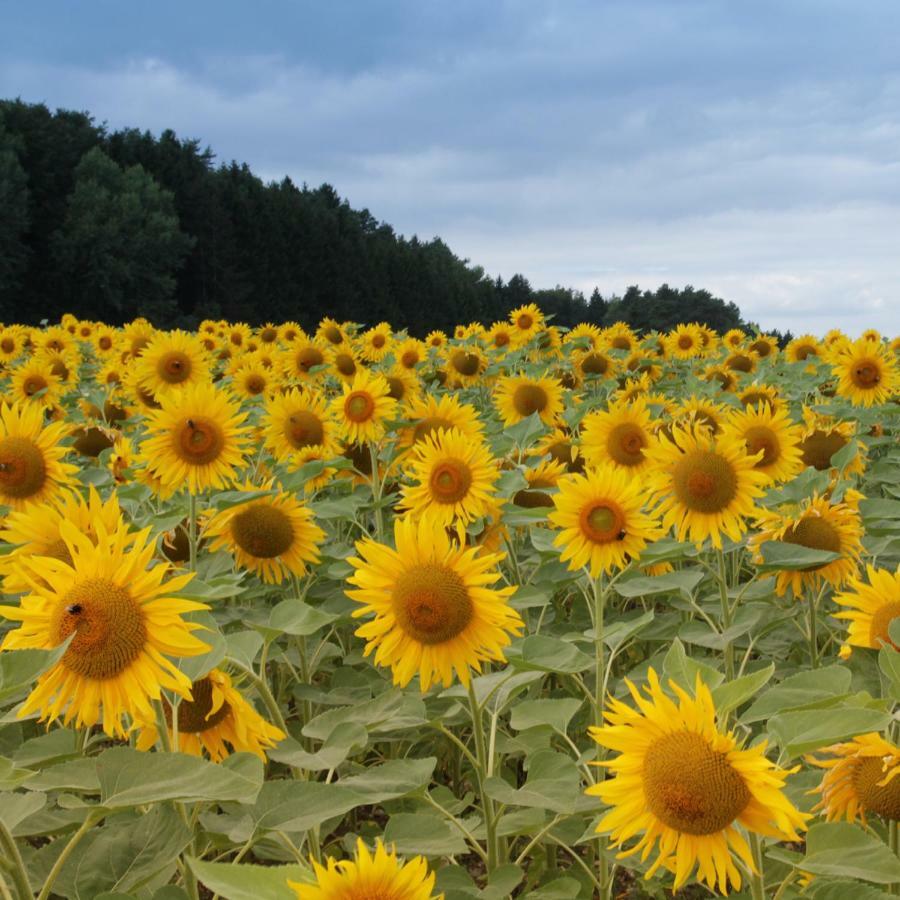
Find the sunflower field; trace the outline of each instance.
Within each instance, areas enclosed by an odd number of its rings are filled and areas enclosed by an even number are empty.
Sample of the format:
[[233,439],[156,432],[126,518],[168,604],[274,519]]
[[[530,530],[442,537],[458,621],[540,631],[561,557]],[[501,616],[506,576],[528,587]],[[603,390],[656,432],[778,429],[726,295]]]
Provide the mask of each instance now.
[[624,325],[557,329],[531,304],[488,328],[473,324],[418,340],[383,323],[369,329],[325,318],[313,335],[294,323],[260,327],[205,320],[195,332],[158,330],[141,319],[119,328],[68,316],[52,327],[0,326],[0,900],[416,900],[749,897],[879,900],[900,894],[900,728],[900,345],[877,334],[802,336],[781,349],[769,336],[683,324],[670,333],[637,335]]

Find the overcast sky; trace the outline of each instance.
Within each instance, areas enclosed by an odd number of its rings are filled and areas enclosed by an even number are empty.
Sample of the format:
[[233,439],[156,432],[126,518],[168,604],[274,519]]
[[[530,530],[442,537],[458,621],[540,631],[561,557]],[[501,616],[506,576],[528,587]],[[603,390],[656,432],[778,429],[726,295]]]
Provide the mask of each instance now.
[[151,3],[0,0],[0,95],[88,111],[112,127],[170,128],[211,146],[221,161],[244,160],[262,177],[333,184],[340,193],[406,235],[442,236],[456,253],[505,278],[522,271],[536,287],[562,284],[620,294],[629,285],[694,284],[737,302],[746,316],[765,326],[820,333],[836,325],[854,333],[869,325],[900,334],[900,4],[894,0],[758,0],[748,3],[654,0],[530,2],[526,0],[353,0],[318,2],[155,0]]

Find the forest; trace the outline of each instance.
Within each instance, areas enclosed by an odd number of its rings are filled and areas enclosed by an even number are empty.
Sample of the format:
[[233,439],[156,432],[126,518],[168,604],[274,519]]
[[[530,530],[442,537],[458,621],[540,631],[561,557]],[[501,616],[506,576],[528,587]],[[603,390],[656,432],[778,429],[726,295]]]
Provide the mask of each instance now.
[[524,303],[536,302],[555,326],[570,327],[582,321],[604,326],[620,320],[641,331],[670,329],[681,323],[699,321],[720,331],[747,327],[737,306],[701,289],[663,286],[651,291],[630,285],[621,296],[603,296],[596,288],[589,297],[569,287],[535,288],[519,273],[505,280],[458,256],[437,236],[427,240],[401,235],[366,209],[354,210],[332,185],[298,185],[288,177],[265,184],[244,162],[218,162],[212,149],[167,129],[158,136],[136,127],[112,131],[85,112],[49,108],[17,99],[0,103],[0,319],[34,324],[57,320],[65,312],[118,325],[140,315],[159,325],[193,327],[206,317],[258,324],[293,320],[310,329],[325,315],[371,325],[385,319],[417,336],[470,321],[493,322]]

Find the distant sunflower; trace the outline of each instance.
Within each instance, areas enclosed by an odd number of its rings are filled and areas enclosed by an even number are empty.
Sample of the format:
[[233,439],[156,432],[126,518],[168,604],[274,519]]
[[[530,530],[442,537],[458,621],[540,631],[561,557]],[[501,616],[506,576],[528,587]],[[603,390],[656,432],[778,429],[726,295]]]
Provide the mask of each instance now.
[[375,665],[391,666],[394,683],[404,687],[418,673],[422,692],[438,681],[448,688],[453,682],[454,669],[462,684],[469,684],[470,669],[480,672],[484,660],[502,661],[511,636],[519,633],[523,626],[518,613],[508,604],[515,587],[492,587],[502,578],[498,565],[504,554],[482,552],[479,547],[461,547],[449,537],[443,525],[428,519],[396,518],[394,525],[395,549],[366,538],[356,544],[358,556],[348,559],[355,571],[347,580],[353,587],[346,595],[363,606],[352,614],[355,618],[374,614],[375,618],[356,629],[356,635],[367,640],[365,655],[375,652]]
[[232,372],[232,387],[238,396],[251,400],[259,400],[264,399],[276,389],[277,383],[273,373],[251,355],[243,357],[245,361]]
[[661,535],[657,520],[643,511],[646,493],[640,482],[625,470],[605,465],[599,468],[590,469],[583,475],[571,475],[559,481],[559,492],[552,498],[556,509],[548,514],[551,523],[563,531],[554,539],[554,545],[562,550],[560,558],[573,571],[589,566],[592,578],[597,578],[601,571],[607,573],[623,568],[633,559],[638,559],[648,543]]
[[773,510],[764,511],[758,518],[759,533],[750,538],[750,546],[756,553],[757,562],[762,560],[761,545],[767,541],[779,541],[817,550],[829,551],[841,555],[835,561],[800,570],[779,570],[776,579],[776,593],[781,597],[790,586],[795,598],[801,597],[805,588],[815,588],[824,582],[840,588],[856,573],[863,548],[861,541],[863,530],[858,510],[848,503],[834,503],[815,494],[798,508],[781,512]]
[[210,488],[218,490],[233,481],[237,470],[243,463],[247,445],[248,428],[241,426],[247,414],[241,412],[237,402],[228,394],[209,384],[199,384],[162,399],[162,409],[148,414],[147,435],[140,447],[140,455],[148,470],[167,487],[174,489],[185,487],[194,494]]
[[443,331],[437,330],[433,330],[426,335],[425,342],[426,346],[430,348],[439,349],[443,348],[447,342],[447,336]]
[[7,363],[12,362],[18,358],[24,350],[24,344],[23,335],[13,327],[0,328],[0,361]]
[[698,327],[693,324],[678,324],[667,337],[667,345],[671,358],[684,360],[691,359],[699,354],[702,349],[702,340]]
[[595,325],[588,323],[578,323],[565,335],[564,344],[575,344],[583,347],[598,348],[602,342],[602,330]]
[[305,331],[297,322],[291,321],[283,322],[279,327],[279,340],[285,343],[289,344],[300,338],[306,337]]
[[211,377],[209,364],[204,349],[195,336],[178,330],[169,332],[158,332],[144,349],[136,366],[136,380],[141,387],[158,398],[190,386],[209,382]]
[[760,334],[756,334],[749,342],[748,349],[753,352],[761,359],[774,358],[778,355],[778,343],[776,339],[770,335]]
[[12,370],[9,397],[13,402],[33,403],[41,407],[53,407],[57,405],[63,392],[63,379],[53,372],[52,365],[44,358],[32,358],[18,365]]
[[674,528],[680,540],[688,536],[698,545],[710,537],[714,547],[721,548],[723,534],[737,541],[747,529],[745,518],[758,513],[754,500],[763,496],[768,476],[754,468],[758,458],[748,455],[743,442],[729,435],[713,436],[695,424],[688,427],[674,426],[671,440],[661,437],[646,451],[651,460],[649,482],[665,529]]
[[708,367],[703,371],[702,376],[703,380],[712,383],[716,384],[721,391],[727,393],[732,393],[737,390],[739,382],[738,376],[734,371],[727,368],[722,365],[714,365]]
[[517,344],[527,343],[543,326],[545,317],[537,305],[530,303],[511,310],[509,314],[509,320],[514,330],[515,339]]
[[90,727],[100,722],[106,735],[123,738],[127,733],[122,721],[123,714],[133,719],[153,717],[152,700],[160,700],[162,688],[189,698],[190,681],[168,657],[197,656],[210,648],[191,633],[202,627],[184,620],[182,614],[209,608],[204,604],[174,597],[193,577],[192,572],[164,581],[170,567],[165,564],[150,566],[156,547],[148,528],[135,535],[120,529],[111,534],[99,533],[97,544],[68,521],[60,528],[70,561],[35,556],[20,563],[33,592],[23,598],[19,607],[0,606],[0,615],[22,624],[5,636],[0,650],[51,649],[73,637],[65,653],[38,681],[18,713],[21,718],[39,710],[42,720],[53,722],[62,715],[64,723]]
[[859,819],[866,824],[868,814],[874,814],[889,822],[900,820],[900,780],[896,779],[900,771],[900,749],[875,732],[854,737],[851,741],[833,745],[819,750],[831,758],[806,757],[808,762],[826,771],[816,792],[822,796],[814,811],[824,811],[827,821],[845,820],[852,822]]
[[545,424],[551,425],[558,419],[564,408],[562,389],[557,379],[550,377],[533,378],[521,374],[500,377],[494,392],[494,403],[505,425],[509,427],[536,413]]
[[601,349],[589,349],[587,350],[577,350],[573,353],[572,360],[573,371],[579,384],[587,380],[602,378],[612,378],[618,370],[618,362]]
[[746,334],[740,329],[735,328],[727,331],[724,335],[722,339],[723,344],[731,350],[739,348],[744,342],[746,338]]
[[860,647],[878,650],[884,645],[895,646],[889,635],[890,624],[900,615],[900,570],[893,572],[866,565],[867,582],[857,575],[851,577],[845,590],[834,595],[833,600],[841,608],[840,612],[833,614],[834,618],[848,621],[847,650],[843,655],[848,656],[850,647]]
[[422,342],[414,338],[407,338],[404,340],[400,341],[394,349],[394,354],[396,361],[396,365],[408,371],[414,371],[424,361],[426,353],[426,348]]
[[778,388],[772,385],[754,383],[745,387],[738,395],[739,402],[745,407],[756,408],[760,402],[764,403],[773,410],[782,406],[783,402],[779,394]]
[[651,878],[661,866],[675,874],[674,890],[678,890],[697,869],[697,879],[725,895],[730,887],[740,890],[742,879],[736,860],[752,873],[758,872],[746,836],[746,832],[797,842],[809,817],[798,811],[782,792],[788,772],[766,759],[766,740],[744,750],[732,732],[720,731],[711,692],[697,675],[693,697],[672,681],[668,684],[677,697],[677,703],[663,692],[655,671],[651,667],[643,693],[625,679],[637,709],[611,696],[604,726],[590,729],[592,739],[618,756],[598,763],[614,775],[586,789],[611,807],[596,828],[601,833],[609,833],[617,847],[639,834],[641,839],[620,853],[620,857],[639,853],[645,861],[656,848],[657,856],[644,877]]
[[861,339],[846,347],[832,358],[833,372],[838,381],[836,390],[839,396],[848,398],[854,405],[869,407],[876,404],[881,404],[890,399],[897,390],[898,384],[897,363],[894,357],[884,345]]
[[572,435],[560,427],[557,427],[540,439],[529,451],[529,455],[540,456],[549,456],[551,460],[565,465],[569,472],[583,472],[585,467],[585,461],[579,445],[573,440]]
[[[249,752],[265,760],[267,750],[271,749],[287,736],[282,731],[265,720],[233,685],[230,676],[224,671],[214,668],[204,676],[191,684],[191,699],[182,699],[177,706],[177,751],[200,757],[205,752],[213,762],[220,762],[233,752]],[[140,731],[136,744],[137,750],[148,751],[157,743],[159,736],[157,723],[155,717],[137,721]],[[170,741],[174,749],[175,732],[171,705],[164,697],[163,709]]]
[[551,508],[555,505],[553,497],[548,491],[557,489],[561,478],[567,474],[567,467],[559,461],[551,460],[541,460],[536,466],[524,469],[523,474],[528,486],[515,493],[512,501],[515,505],[525,508],[539,508],[546,507]]
[[102,358],[107,357],[115,353],[121,338],[120,332],[116,329],[109,326],[102,325],[94,333],[91,339],[96,355]]
[[644,399],[639,398],[630,402],[619,401],[610,403],[608,410],[589,413],[581,423],[581,450],[589,467],[608,463],[627,470],[633,475],[647,468],[648,462],[645,450],[652,441],[652,431],[651,414]]
[[401,862],[393,851],[388,851],[380,840],[376,840],[374,853],[370,853],[361,838],[358,837],[354,859],[337,861],[329,856],[324,867],[313,859],[312,864],[316,881],[314,885],[288,881],[298,900],[442,900],[443,894],[433,895],[435,875],[429,872],[425,857],[418,856],[405,863]]
[[496,353],[505,354],[515,346],[516,336],[514,326],[506,322],[500,321],[494,323],[484,336],[485,345]]
[[256,335],[259,341],[263,345],[273,345],[277,344],[279,336],[278,327],[270,322],[268,322],[258,328]]
[[631,327],[621,321],[603,330],[603,340],[608,347],[613,350],[618,350],[630,353],[635,349],[638,344],[638,339]]
[[427,517],[444,526],[450,525],[458,520],[467,523],[485,515],[494,495],[499,472],[496,462],[485,444],[454,428],[450,430],[441,430],[417,443],[409,465],[409,474],[414,484],[403,487],[401,506],[409,511],[414,518]]
[[785,353],[786,357],[789,362],[803,362],[820,356],[821,352],[821,347],[818,340],[815,336],[806,334],[796,338],[789,342],[785,349]]
[[303,337],[297,337],[282,353],[279,360],[281,373],[286,380],[293,382],[309,383],[320,379],[325,370],[318,368],[329,364],[330,352],[329,345],[317,339],[313,340]]
[[487,365],[487,359],[479,348],[475,346],[466,345],[447,348],[446,363],[449,385],[455,387],[467,387],[478,383]]
[[59,443],[67,433],[69,427],[63,422],[56,422],[43,426],[43,408],[36,404],[4,404],[0,405],[0,502],[14,509],[21,509],[32,503],[43,503],[55,496],[62,487],[72,482],[77,467],[61,461],[68,450]]
[[338,455],[338,430],[325,398],[313,390],[292,388],[283,393],[274,395],[267,401],[265,414],[262,421],[266,448],[280,461],[295,461],[297,454],[312,446],[319,446],[332,458]]
[[[225,550],[233,556],[238,567],[254,572],[266,583],[279,584],[289,575],[304,575],[308,566],[318,563],[320,556],[318,548],[325,540],[325,533],[315,522],[311,510],[299,502],[290,494],[279,492],[232,505],[212,516],[203,528],[203,534],[210,542],[210,551]],[[261,489],[272,490],[275,481],[271,480],[258,487],[246,482],[240,489],[251,494]]]
[[359,339],[360,352],[364,359],[376,363],[382,361],[392,348],[393,340],[391,328],[387,322],[382,322],[363,333]]
[[402,407],[406,407],[421,390],[421,384],[415,372],[396,364],[383,374],[389,386],[389,396],[398,402]]
[[374,442],[379,440],[385,433],[387,421],[394,417],[397,405],[396,401],[390,397],[390,388],[383,376],[360,370],[353,380],[351,384],[344,384],[343,393],[331,402],[331,412],[338,425],[339,431],[345,440],[358,443]]
[[680,401],[674,411],[674,420],[679,424],[687,426],[693,423],[715,435],[721,432],[727,419],[730,408],[723,404],[696,395],[692,395]]
[[329,317],[325,317],[319,323],[315,337],[321,341],[324,341],[333,346],[339,346],[347,342],[347,336],[341,324],[334,319]]
[[759,358],[756,353],[745,349],[738,348],[729,353],[723,363],[724,367],[729,370],[743,374],[752,374],[756,369],[758,364]]
[[227,340],[234,348],[245,348],[248,342],[252,339],[253,335],[252,328],[246,323],[241,322],[237,323],[229,324],[226,329]]
[[332,349],[331,356],[331,366],[335,376],[346,383],[352,382],[361,369],[361,365],[358,358],[355,353],[349,345],[343,345],[340,347]]
[[743,440],[750,455],[755,455],[762,450],[762,456],[755,464],[755,468],[769,476],[772,481],[778,483],[790,481],[804,468],[800,442],[803,427],[794,423],[784,408],[775,411],[761,402],[756,409],[749,409],[733,412],[730,416],[724,430]]

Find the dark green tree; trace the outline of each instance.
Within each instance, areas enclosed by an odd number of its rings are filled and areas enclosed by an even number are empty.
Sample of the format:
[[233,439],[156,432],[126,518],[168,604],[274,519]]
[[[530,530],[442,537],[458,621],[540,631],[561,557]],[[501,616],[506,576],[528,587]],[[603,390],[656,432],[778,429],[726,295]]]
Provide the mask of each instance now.
[[28,264],[29,249],[25,241],[30,219],[29,198],[26,173],[19,160],[21,143],[6,131],[0,116],[0,219],[0,314],[5,322],[14,316]]

